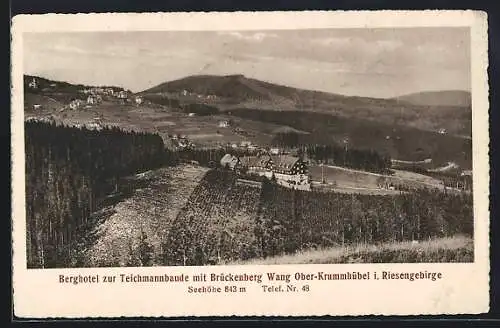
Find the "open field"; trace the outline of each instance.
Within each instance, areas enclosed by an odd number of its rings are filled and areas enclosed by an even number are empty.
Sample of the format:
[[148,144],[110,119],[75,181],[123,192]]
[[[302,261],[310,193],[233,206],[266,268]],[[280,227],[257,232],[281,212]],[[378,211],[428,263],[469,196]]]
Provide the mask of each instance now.
[[442,181],[422,174],[399,170],[393,170],[394,175],[385,175],[357,170],[350,169],[336,166],[325,165],[322,170],[321,166],[317,165],[312,165],[308,168],[313,181],[320,183],[323,176],[327,185],[326,188],[340,192],[348,192],[357,193],[355,192],[374,194],[394,194],[395,190],[384,190],[379,187],[379,182],[382,178],[386,183],[391,183],[394,185],[403,184],[412,188],[434,188],[443,189]]
[[473,242],[472,238],[460,236],[434,239],[427,241],[423,241],[418,243],[406,242],[389,243],[378,245],[369,245],[363,244],[347,247],[334,247],[316,250],[311,250],[299,252],[295,254],[272,257],[264,259],[256,259],[226,263],[229,265],[268,265],[291,264],[329,264],[352,263],[417,263],[428,262],[432,263],[437,262],[472,262],[474,258]]
[[357,187],[338,185],[334,183],[330,183],[322,184],[318,182],[312,181],[312,188],[316,191],[333,192],[349,194],[375,195],[398,195],[402,192],[398,190],[382,189],[378,188],[362,187]]

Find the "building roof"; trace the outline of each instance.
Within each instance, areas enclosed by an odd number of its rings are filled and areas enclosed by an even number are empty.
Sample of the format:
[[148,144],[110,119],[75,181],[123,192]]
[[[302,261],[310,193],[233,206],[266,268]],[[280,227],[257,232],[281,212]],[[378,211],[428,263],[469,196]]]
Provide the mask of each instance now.
[[271,159],[269,156],[265,155],[263,156],[245,156],[240,159],[243,166],[252,167],[265,167]]
[[463,170],[461,174],[463,176],[472,176],[472,170]]
[[287,170],[292,168],[299,160],[299,158],[297,157],[292,156],[288,155],[274,155],[276,156],[271,156],[271,158],[275,168],[278,169]]

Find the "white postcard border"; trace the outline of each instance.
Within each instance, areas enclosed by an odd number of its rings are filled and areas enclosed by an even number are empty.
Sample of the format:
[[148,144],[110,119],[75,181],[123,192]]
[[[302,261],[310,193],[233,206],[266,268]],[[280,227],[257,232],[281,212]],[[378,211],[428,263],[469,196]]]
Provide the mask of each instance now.
[[[37,318],[60,317],[72,318],[85,317],[149,317],[258,315],[265,316],[356,315],[471,314],[487,312],[489,305],[489,174],[488,151],[489,140],[487,62],[487,26],[485,13],[470,11],[407,11],[309,12],[215,13],[94,14],[57,14],[15,16],[13,20],[12,63],[12,164],[13,273],[14,307],[16,316]],[[419,27],[470,26],[471,34],[473,129],[473,144],[474,236],[475,262],[467,264],[363,264],[187,267],[120,268],[64,269],[26,269],[26,233],[24,188],[23,65],[22,32],[57,32],[111,30],[116,31],[127,30],[142,31],[165,30],[259,30],[315,28]],[[58,283],[59,274],[84,274],[115,275],[133,273],[150,274],[185,274],[190,276],[201,273],[258,273],[275,272],[307,274],[321,270],[327,272],[358,271],[440,271],[444,277],[441,281],[359,281],[325,282],[294,281],[299,286],[309,285],[309,291],[293,294],[265,293],[257,283],[241,283],[237,286],[246,287],[246,293],[189,294],[186,283],[152,284],[91,284],[71,285]]]

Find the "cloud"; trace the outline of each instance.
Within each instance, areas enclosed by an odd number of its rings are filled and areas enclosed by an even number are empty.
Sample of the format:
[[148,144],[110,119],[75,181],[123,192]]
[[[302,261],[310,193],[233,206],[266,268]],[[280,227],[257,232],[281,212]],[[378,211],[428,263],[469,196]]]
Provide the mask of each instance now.
[[398,40],[378,40],[377,42],[376,40],[376,44],[383,49],[386,50],[392,51],[397,49],[403,46],[403,42],[402,42]]
[[344,46],[352,44],[352,38],[344,37],[327,37],[325,38],[320,38],[312,39],[311,41],[313,44],[327,47],[336,46]]
[[82,48],[66,44],[55,44],[49,49],[55,52],[69,54],[80,54],[84,55],[91,54],[94,52],[88,50],[82,49]]
[[253,42],[262,42],[264,39],[269,38],[275,38],[279,37],[275,34],[271,33],[255,32],[257,33],[244,33],[232,31],[230,32],[220,32],[217,34],[221,35],[230,36],[236,39],[241,40]]
[[403,46],[403,42],[399,40],[386,39],[372,40],[367,40],[363,38],[355,37],[328,37],[324,38],[320,38],[312,39],[311,42],[315,45],[325,47],[334,48],[355,49],[359,51],[365,51],[369,53],[376,53],[386,51],[394,51]]

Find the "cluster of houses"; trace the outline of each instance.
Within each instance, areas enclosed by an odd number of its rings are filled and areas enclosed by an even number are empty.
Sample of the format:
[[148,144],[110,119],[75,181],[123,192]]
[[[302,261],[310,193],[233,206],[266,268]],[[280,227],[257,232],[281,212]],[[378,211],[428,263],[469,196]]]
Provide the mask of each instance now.
[[259,151],[260,149],[261,148],[256,145],[252,144],[252,142],[250,141],[242,141],[238,144],[239,143],[234,143],[230,144],[230,147],[234,149],[245,150],[252,152]]
[[129,92],[125,90],[121,89],[117,89],[110,87],[93,87],[91,88],[86,88],[80,91],[84,94],[88,96],[88,103],[95,103],[100,97],[101,101],[103,96],[125,100],[129,98]]
[[87,88],[82,90],[83,93],[89,95],[98,95],[115,96],[115,93],[118,93],[125,90],[117,91],[119,92],[115,91],[115,89],[110,87],[106,88],[98,87],[94,87],[90,88]]
[[[85,105],[90,106],[100,104],[103,100],[103,96],[99,94],[90,93],[87,97],[85,101],[80,99],[74,99],[69,103],[68,107],[73,110],[79,109]],[[130,100],[125,92],[127,91],[121,91],[116,93],[116,98],[129,102]],[[137,95],[134,99],[135,104],[140,105],[144,102],[143,98]]]
[[193,142],[189,140],[186,136],[174,134],[174,135],[169,136],[171,140],[173,145],[177,148],[183,150],[196,148]]
[[266,152],[255,156],[248,156],[238,157],[227,153],[220,161],[221,166],[233,170],[250,174],[267,177],[269,179],[275,179],[276,183],[282,186],[293,189],[302,190],[311,190],[311,182],[307,170],[307,164],[298,157],[285,154],[274,155]]
[[[40,88],[41,86],[38,80],[37,80],[34,76],[28,84],[28,87],[31,89],[36,90]],[[58,85],[55,83],[51,83],[51,84],[42,89],[42,91],[47,91],[55,88]]]
[[270,154],[271,155],[283,155],[287,152],[283,149],[277,148],[267,148],[265,149],[259,146],[254,144],[250,141],[242,141],[239,143],[229,143],[225,145],[227,148],[231,148],[235,150],[241,150],[255,153],[260,152],[266,152]]

